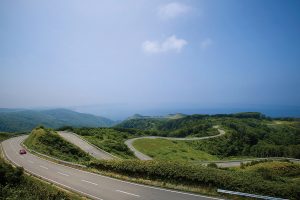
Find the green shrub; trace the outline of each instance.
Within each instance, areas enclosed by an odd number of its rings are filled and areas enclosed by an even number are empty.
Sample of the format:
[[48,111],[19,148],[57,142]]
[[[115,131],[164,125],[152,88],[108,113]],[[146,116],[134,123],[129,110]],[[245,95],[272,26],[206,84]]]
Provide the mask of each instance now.
[[28,176],[23,173],[23,169],[19,167],[15,168],[10,165],[6,163],[0,158],[0,199],[14,199],[31,200],[35,199],[56,200],[64,200],[75,199],[67,194],[51,186],[36,179],[32,178]]
[[96,169],[114,172],[134,177],[154,180],[158,180],[181,184],[192,185],[207,186],[243,192],[253,193],[287,198],[296,199],[300,199],[300,186],[296,184],[286,182],[286,183],[277,182],[266,180],[258,173],[227,170],[218,169],[195,165],[191,165],[187,163],[180,163],[168,161],[146,161],[130,160],[120,161],[117,160],[113,161],[98,161],[90,162],[89,166]]
[[92,159],[89,155],[79,148],[65,140],[61,137],[55,132],[49,129],[35,128],[31,133],[27,139],[25,140],[24,144],[28,146],[29,148],[41,153],[61,159],[66,161],[75,162],[82,162],[89,161]]

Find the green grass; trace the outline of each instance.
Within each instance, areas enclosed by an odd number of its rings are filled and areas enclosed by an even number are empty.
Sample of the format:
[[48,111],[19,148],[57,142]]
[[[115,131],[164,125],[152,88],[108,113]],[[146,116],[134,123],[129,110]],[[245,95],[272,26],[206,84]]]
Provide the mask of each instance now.
[[163,160],[189,161],[206,160],[216,160],[219,158],[216,156],[214,156],[203,151],[192,148],[188,141],[178,141],[162,139],[150,139],[142,138],[144,139],[140,139],[133,142],[133,146],[138,150],[145,154],[150,156],[154,158],[154,159]]
[[65,191],[47,183],[36,178],[25,175],[22,168],[14,168],[9,164],[5,162],[1,157],[0,159],[0,199],[15,200],[21,199],[24,200],[36,200],[40,199],[49,200],[71,200],[71,199],[75,200],[84,199],[75,194]]
[[9,138],[14,136],[17,134],[11,133],[0,132],[0,142],[4,140],[9,139]]
[[246,166],[242,169],[241,170],[254,172],[267,174],[268,173],[273,175],[271,176],[276,176],[294,178],[300,178],[300,164],[288,162],[276,161],[271,161],[267,162],[264,162],[258,163],[254,165]]
[[59,159],[71,162],[78,162],[78,163],[82,162],[91,161],[93,158],[76,146],[68,142],[61,137],[55,132],[51,130],[42,128],[35,128],[31,133],[24,143],[27,147],[36,151],[56,158]]
[[134,135],[127,133],[129,132],[124,132],[120,131],[110,128],[79,128],[72,130],[76,133],[80,135],[85,139],[91,143],[104,150],[118,157],[125,159],[134,159],[135,157],[133,153],[124,143],[127,139],[134,137]]
[[[235,169],[222,169],[191,164],[188,162],[180,162],[156,160],[149,161],[131,160],[112,160],[108,161],[104,160],[97,160],[99,161],[90,162],[89,167],[102,171],[112,172],[131,177],[153,181],[160,181],[166,184],[170,183],[175,184],[182,184],[186,186],[194,187],[195,186],[199,188],[206,187],[210,188],[212,190],[216,190],[218,188],[243,192],[293,199],[300,199],[300,188],[299,181],[287,179],[280,175],[265,174],[260,171],[251,171]],[[289,166],[288,171],[289,173],[293,172],[293,177],[297,178],[298,177]]]

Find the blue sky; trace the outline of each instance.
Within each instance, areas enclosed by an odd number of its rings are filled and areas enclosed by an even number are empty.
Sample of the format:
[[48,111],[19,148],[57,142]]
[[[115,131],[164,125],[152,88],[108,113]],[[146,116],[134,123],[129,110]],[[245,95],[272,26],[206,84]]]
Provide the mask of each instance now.
[[112,110],[115,105],[124,105],[133,110],[170,107],[177,108],[223,108],[227,106],[245,108],[250,105],[261,106],[281,106],[300,107],[300,1],[294,0],[225,0],[148,1],[140,0],[116,1],[80,0],[50,1],[28,0],[1,0],[0,8],[0,107],[66,107],[92,105],[109,105]]

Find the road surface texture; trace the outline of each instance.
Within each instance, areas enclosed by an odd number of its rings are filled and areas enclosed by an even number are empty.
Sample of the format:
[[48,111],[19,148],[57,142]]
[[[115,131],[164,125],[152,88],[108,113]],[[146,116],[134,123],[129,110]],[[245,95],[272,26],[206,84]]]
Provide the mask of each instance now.
[[144,138],[151,139],[156,139],[158,138],[170,140],[186,140],[184,141],[199,140],[209,139],[212,138],[219,137],[225,134],[225,131],[220,129],[219,130],[219,126],[215,126],[212,128],[216,128],[219,132],[219,134],[218,135],[202,137],[184,138],[166,137],[152,136],[148,136],[136,138],[130,139],[125,141],[125,143],[128,147],[130,149],[134,152],[135,156],[141,160],[152,160],[152,158],[144,154],[139,151],[133,146],[133,142],[136,140]]
[[88,153],[92,156],[97,159],[106,159],[106,160],[110,159],[114,159],[115,157],[110,154],[99,148],[97,148],[91,145],[75,134],[70,132],[63,131],[59,131],[58,134],[65,139],[71,143],[72,143],[80,148],[84,151]]
[[28,136],[21,136],[9,139],[2,142],[2,145],[6,158],[15,164],[15,165],[23,167],[27,172],[47,180],[68,189],[85,195],[93,199],[101,200],[171,200],[205,200],[218,199],[216,198],[203,196],[195,194],[176,191],[127,182],[104,176],[76,169],[62,165],[43,159],[28,152],[24,155],[19,155],[19,150],[22,149],[20,143]]

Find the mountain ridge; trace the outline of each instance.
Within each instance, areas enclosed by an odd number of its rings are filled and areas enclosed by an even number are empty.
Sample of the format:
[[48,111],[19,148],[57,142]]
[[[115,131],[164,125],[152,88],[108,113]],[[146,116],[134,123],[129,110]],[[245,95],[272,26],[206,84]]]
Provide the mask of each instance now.
[[31,130],[37,126],[42,125],[51,128],[58,128],[63,126],[86,127],[108,127],[114,125],[115,123],[114,121],[107,118],[90,114],[81,113],[66,109],[59,108],[55,109],[41,110],[19,109],[5,109],[1,108],[0,117],[0,131],[5,132],[26,132]]

